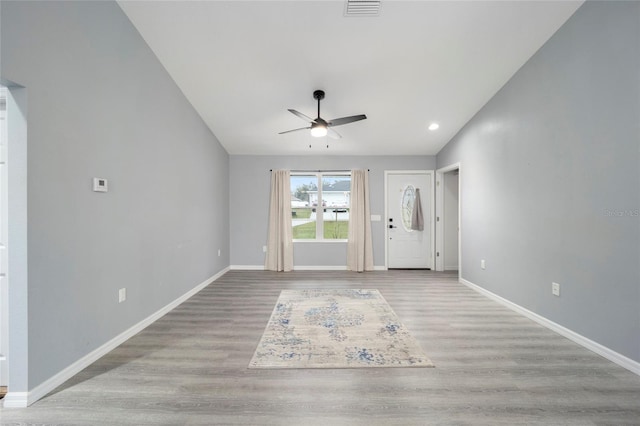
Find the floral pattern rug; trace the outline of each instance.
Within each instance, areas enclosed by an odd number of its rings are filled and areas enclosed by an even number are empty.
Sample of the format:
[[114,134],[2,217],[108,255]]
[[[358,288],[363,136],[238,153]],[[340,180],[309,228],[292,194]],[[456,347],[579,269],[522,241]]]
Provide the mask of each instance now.
[[372,367],[434,367],[432,363],[380,293],[374,289],[355,289],[325,290],[283,290],[280,296],[248,368],[349,368]]

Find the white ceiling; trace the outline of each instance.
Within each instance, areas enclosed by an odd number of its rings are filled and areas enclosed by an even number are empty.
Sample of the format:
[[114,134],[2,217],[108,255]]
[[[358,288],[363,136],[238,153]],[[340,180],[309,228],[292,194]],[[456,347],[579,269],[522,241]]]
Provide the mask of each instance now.
[[[230,154],[285,155],[289,154],[374,155],[435,155],[580,6],[582,1],[411,1],[383,0],[379,17],[344,17],[345,1],[131,1],[119,0],[119,4],[197,111]],[[328,119],[365,113],[369,119],[334,128],[344,137],[338,141],[328,138],[313,138],[305,131],[282,135],[277,132],[306,126],[305,122],[287,111],[289,107],[315,118],[317,105],[311,94],[317,89],[325,89],[326,97],[321,104],[321,117]],[[426,127],[433,121],[440,123],[440,129],[432,133]]]

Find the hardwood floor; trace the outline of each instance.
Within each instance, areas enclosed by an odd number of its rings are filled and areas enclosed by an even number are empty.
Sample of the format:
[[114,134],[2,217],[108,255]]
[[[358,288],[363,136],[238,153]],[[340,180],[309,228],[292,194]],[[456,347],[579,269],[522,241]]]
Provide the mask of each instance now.
[[[455,274],[424,271],[391,271],[366,273],[303,271],[280,273],[257,271],[231,271],[170,313],[27,409],[0,409],[0,424],[135,425],[285,424],[290,425],[532,425],[640,425],[640,377],[513,312],[458,283]],[[436,368],[399,368],[284,370],[248,370],[248,365],[281,290],[297,288],[377,288],[433,361]]]

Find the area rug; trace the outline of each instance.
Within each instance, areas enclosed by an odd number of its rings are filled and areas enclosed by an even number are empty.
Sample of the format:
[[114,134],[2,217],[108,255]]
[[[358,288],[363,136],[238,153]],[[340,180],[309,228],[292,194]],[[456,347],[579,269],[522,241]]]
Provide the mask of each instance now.
[[380,293],[374,289],[355,289],[323,290],[283,290],[248,368],[349,368],[372,367],[434,367],[432,363]]

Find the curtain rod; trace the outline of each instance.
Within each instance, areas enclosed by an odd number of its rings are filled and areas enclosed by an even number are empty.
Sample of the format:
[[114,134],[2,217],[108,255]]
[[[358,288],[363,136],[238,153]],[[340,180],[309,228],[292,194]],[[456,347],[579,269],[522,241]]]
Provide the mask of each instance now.
[[[351,170],[288,170],[291,172],[297,173],[306,172],[351,172]],[[272,169],[268,170],[271,172],[274,170]],[[370,169],[367,169],[367,171],[370,171]]]

